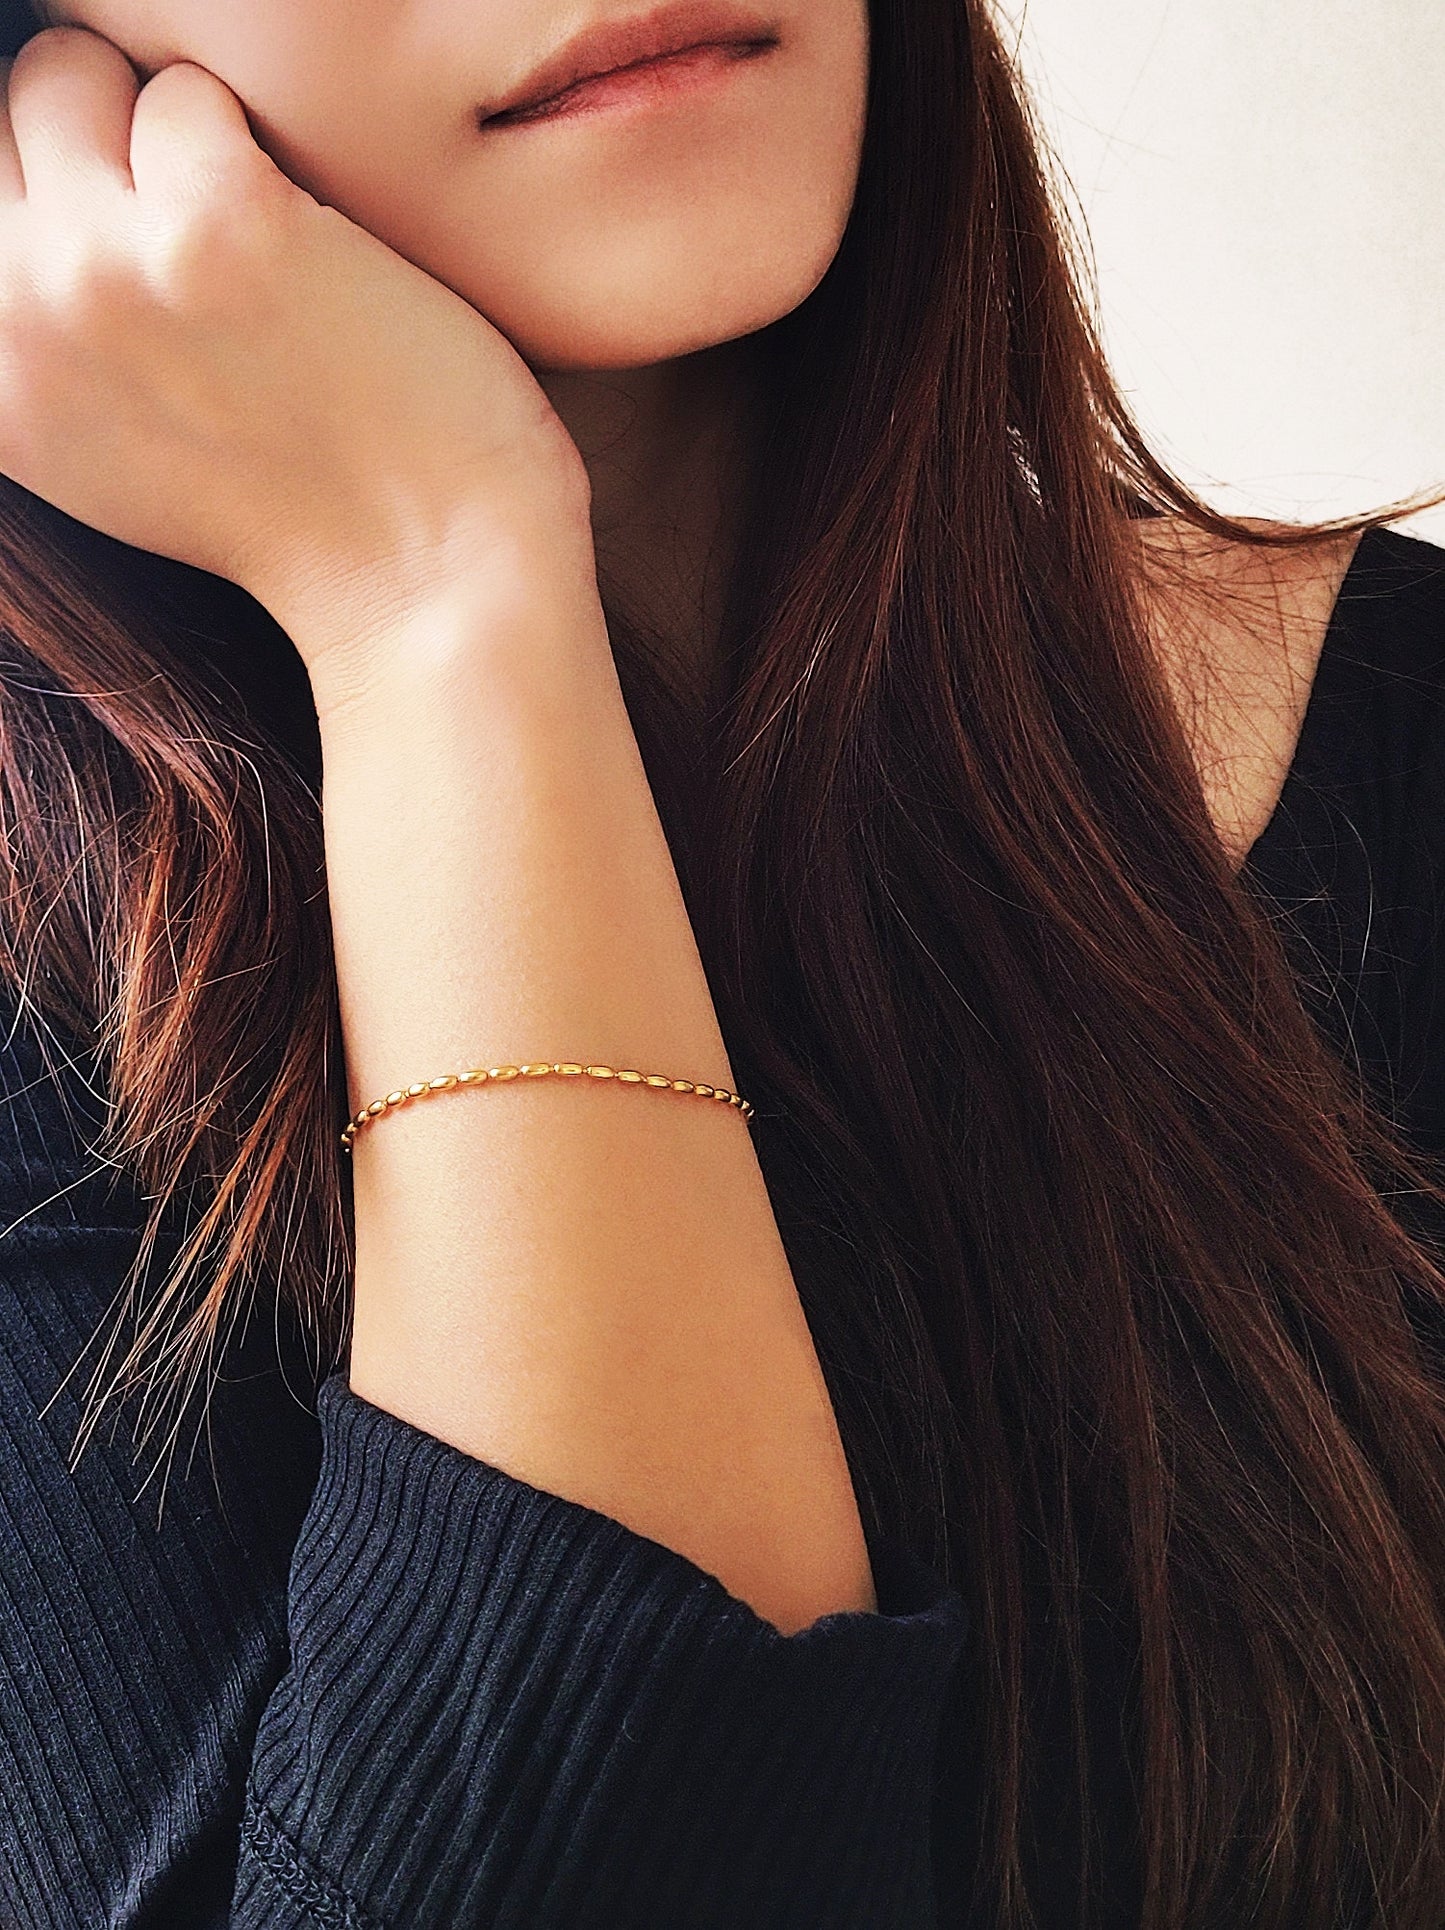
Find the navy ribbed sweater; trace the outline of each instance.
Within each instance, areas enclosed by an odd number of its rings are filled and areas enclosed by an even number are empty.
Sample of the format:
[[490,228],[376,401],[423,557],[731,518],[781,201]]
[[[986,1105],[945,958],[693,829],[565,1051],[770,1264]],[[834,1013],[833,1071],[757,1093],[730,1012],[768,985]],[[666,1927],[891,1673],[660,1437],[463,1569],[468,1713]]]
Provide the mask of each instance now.
[[689,1560],[602,1515],[508,1477],[365,1402],[332,1374],[313,1403],[300,1341],[253,1319],[211,1400],[209,1424],[175,1458],[163,1497],[149,1457],[135,1462],[129,1414],[67,1468],[84,1382],[64,1378],[109,1306],[141,1224],[139,1199],[95,1179],[66,1119],[87,1097],[52,1083],[23,1032],[5,1044],[0,1139],[0,1548],[0,1898],[6,1927],[189,1926],[429,1926],[926,1924],[930,1878],[926,1820],[938,1713],[963,1630],[959,1605],[900,1551],[880,1550],[880,1615],[837,1614],[785,1638]]
[[[69,1465],[84,1382],[70,1372],[108,1312],[145,1217],[128,1179],[99,1171],[85,1149],[103,1109],[80,1064],[53,1078],[25,1025],[9,1021],[0,1035],[0,1904],[7,1930],[93,1930],[97,1926],[344,1926],[346,1930],[582,1930],[953,1930],[965,1906],[944,1875],[968,1861],[953,1804],[947,1845],[930,1836],[936,1792],[967,1785],[968,1743],[949,1686],[984,1669],[960,1595],[898,1544],[873,1547],[879,1614],[837,1614],[784,1638],[692,1562],[601,1514],[529,1486],[369,1405],[335,1373],[320,1382],[279,1294],[229,1346],[204,1429],[185,1444],[160,1491],[123,1420]],[[1436,939],[1445,830],[1445,554],[1392,534],[1367,536],[1340,598],[1286,791],[1246,875],[1299,919],[1314,969],[1333,960],[1321,1008],[1422,1143],[1445,1143],[1444,1035]]]

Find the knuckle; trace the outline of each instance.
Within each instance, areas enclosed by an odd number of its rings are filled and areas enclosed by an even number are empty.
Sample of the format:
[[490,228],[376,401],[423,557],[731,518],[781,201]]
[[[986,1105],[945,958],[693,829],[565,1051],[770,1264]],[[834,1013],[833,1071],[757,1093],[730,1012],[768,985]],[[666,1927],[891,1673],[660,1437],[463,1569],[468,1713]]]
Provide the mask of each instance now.
[[138,281],[131,262],[112,249],[95,246],[78,239],[52,262],[46,282],[46,292],[69,320],[89,334],[114,325],[122,313],[134,304]]
[[104,331],[143,289],[140,264],[129,224],[109,218],[115,211],[110,205],[88,213],[67,210],[64,219],[48,208],[39,219],[34,210],[22,205],[6,209],[0,219],[0,309],[9,330],[22,325],[39,332],[87,327]]
[[5,300],[12,324],[20,323],[38,350],[44,344],[73,335],[86,340],[102,338],[134,304],[137,280],[127,263],[79,236],[70,236],[64,242],[47,248],[42,259],[25,261],[5,277]]
[[203,308],[245,300],[264,279],[274,246],[272,226],[267,215],[248,200],[214,190],[166,205],[143,228],[141,242],[148,279],[174,300]]
[[219,279],[223,271],[207,241],[212,226],[203,217],[202,212],[193,205],[181,210],[170,210],[146,225],[140,238],[145,281],[166,300],[193,305],[203,300],[212,278]]

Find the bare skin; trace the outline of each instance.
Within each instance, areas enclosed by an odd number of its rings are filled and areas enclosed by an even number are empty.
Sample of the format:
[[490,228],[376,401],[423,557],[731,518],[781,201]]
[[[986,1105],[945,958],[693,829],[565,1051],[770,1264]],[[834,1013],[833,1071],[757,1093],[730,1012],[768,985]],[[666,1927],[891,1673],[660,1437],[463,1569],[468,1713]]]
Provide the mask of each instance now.
[[538,378],[583,456],[591,483],[591,522],[600,583],[657,632],[690,684],[705,684],[714,671],[723,600],[743,507],[754,389],[753,344],[746,339],[693,355],[665,369],[543,374]]
[[[1359,540],[1357,533],[1283,550],[1223,541],[1171,517],[1134,524],[1153,567],[1153,641],[1176,701],[1188,724],[1211,817],[1233,864],[1241,866],[1275,809],[1294,754],[1330,617]],[[592,521],[600,574],[632,608],[649,617],[701,679],[712,673],[722,595],[740,509],[738,458],[745,450],[750,373],[746,341],[691,358],[687,369],[612,372],[607,376],[544,376],[543,383],[587,461],[593,487]]]
[[[1210,815],[1233,865],[1241,866],[1275,810],[1294,755],[1330,618],[1359,540],[1358,532],[1284,550],[1224,541],[1172,517],[1134,524],[1152,566],[1153,643],[1191,738]],[[706,373],[699,368],[669,396],[650,380],[658,371],[628,372],[631,380],[560,379],[546,384],[589,461],[598,565],[631,606],[651,618],[702,678],[712,673],[721,595],[740,505],[732,464],[739,446],[736,385],[747,388],[746,344],[732,344]]]
[[[705,663],[738,507],[732,456],[746,441],[750,333],[786,313],[815,286],[837,243],[853,188],[865,70],[862,7],[851,0],[786,0],[777,58],[684,119],[658,114],[491,147],[472,146],[471,100],[508,86],[544,48],[528,8],[479,13],[461,0],[82,0],[65,16],[98,31],[41,35],[14,63],[0,130],[0,469],[81,520],[127,542],[234,578],[278,616],[308,666],[321,727],[327,880],[352,1107],[459,1066],[572,1058],[734,1089],[733,1072],[618,684],[598,590],[610,575]],[[584,1079],[521,1079],[400,1109],[357,1138],[351,1385],[360,1396],[464,1451],[611,1516],[691,1558],[785,1633],[835,1610],[876,1608],[870,1564],[835,1420],[746,1122],[726,1105]],[[1242,836],[1257,815],[1298,705],[1298,668],[1278,685],[1227,625],[1212,645],[1236,720],[1217,747]],[[1277,587],[1294,666],[1306,666],[1328,587],[1286,574]],[[1278,714],[1272,753],[1241,749],[1257,715]]]
[[[326,874],[351,1107],[461,1067],[571,1061],[695,1082],[704,1092],[648,1091],[595,1077],[520,1078],[399,1109],[356,1139],[350,1385],[359,1396],[454,1447],[615,1519],[688,1557],[785,1634],[834,1611],[877,1607],[848,1461],[746,1120],[725,1097],[738,1088],[617,678],[599,592],[609,522],[631,502],[670,514],[707,483],[704,437],[682,402],[703,363],[684,360],[786,313],[826,267],[852,192],[864,73],[860,6],[795,0],[774,66],[714,87],[708,112],[621,117],[502,151],[458,145],[437,91],[505,87],[499,21],[458,0],[367,0],[382,57],[362,63],[355,7],[281,0],[117,0],[115,25],[149,61],[90,31],[40,34],[12,65],[0,134],[0,470],[96,529],[240,582],[282,622],[309,672],[321,733]],[[320,201],[260,147],[239,95],[171,37],[188,29],[276,108],[269,144],[334,192]],[[619,393],[618,368],[648,403],[622,462],[597,398]],[[515,180],[525,173],[569,249],[541,249]],[[575,440],[534,373],[546,366],[579,433]],[[537,23],[524,9],[508,30],[530,56]],[[402,148],[430,172],[419,190],[395,160]],[[770,169],[791,156],[788,193],[766,192]],[[618,201],[576,213],[589,181]],[[459,231],[429,227],[450,195]],[[469,296],[511,310],[506,333]],[[758,207],[783,226],[759,246]],[[568,341],[590,384],[560,368]],[[456,77],[468,41],[482,76]]]
[[[42,18],[91,27],[124,48],[144,78],[173,59],[196,59],[245,99],[259,143],[292,175],[492,316],[521,350],[587,466],[598,578],[704,671],[711,664],[740,499],[732,461],[744,443],[753,383],[749,328],[786,311],[825,267],[846,210],[865,48],[857,0],[821,7],[779,0],[785,40],[778,99],[746,133],[752,171],[716,184],[707,149],[644,151],[651,196],[664,181],[677,195],[655,213],[638,257],[634,213],[621,191],[579,217],[578,170],[595,166],[592,148],[550,150],[547,137],[458,148],[455,127],[466,107],[501,90],[557,32],[540,6],[505,6],[486,22],[461,0],[405,42],[407,68],[394,47],[398,0],[357,0],[345,9],[268,0],[39,0]],[[1208,713],[1198,750],[1222,835],[1238,862],[1267,819],[1282,781],[1347,550],[1233,554],[1186,535],[1176,547],[1166,525],[1154,532],[1183,553],[1200,594],[1162,600],[1158,644],[1186,704]],[[723,301],[702,270],[716,261],[728,282]],[[534,244],[539,228],[550,236],[545,262]],[[586,246],[601,220],[607,248]],[[1234,605],[1212,603],[1212,590],[1229,589]],[[1271,616],[1277,594],[1286,638]]]
[[[1156,649],[1192,744],[1208,806],[1222,843],[1237,868],[1272,817],[1293,760],[1330,618],[1360,537],[1354,533],[1291,549],[1270,549],[1225,542],[1171,519],[1136,525],[1154,570],[1153,633]],[[1159,563],[1168,565],[1168,577],[1158,574]]]

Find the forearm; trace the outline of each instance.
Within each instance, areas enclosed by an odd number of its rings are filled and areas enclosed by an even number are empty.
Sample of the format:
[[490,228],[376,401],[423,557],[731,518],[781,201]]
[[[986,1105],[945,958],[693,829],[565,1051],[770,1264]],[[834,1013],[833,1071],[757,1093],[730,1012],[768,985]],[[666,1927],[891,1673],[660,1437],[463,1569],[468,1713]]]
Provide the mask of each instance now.
[[[454,1092],[394,1111],[355,1140],[356,1265],[351,1384],[366,1399],[520,1478],[604,1512],[688,1556],[785,1631],[833,1609],[874,1607],[865,1543],[830,1404],[745,1121],[738,1112],[682,1095],[555,1078]],[[733,1088],[731,1068],[619,688],[596,597],[575,586],[512,602],[461,592],[416,613],[378,656],[393,666],[323,726],[325,845],[352,1105],[461,1066],[565,1058],[664,1073]]]

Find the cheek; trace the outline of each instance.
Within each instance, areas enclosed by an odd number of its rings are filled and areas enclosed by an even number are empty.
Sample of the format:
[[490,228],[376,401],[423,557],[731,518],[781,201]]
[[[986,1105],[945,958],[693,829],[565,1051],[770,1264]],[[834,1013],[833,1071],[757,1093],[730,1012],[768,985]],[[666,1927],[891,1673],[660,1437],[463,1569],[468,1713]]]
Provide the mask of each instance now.
[[741,85],[649,115],[580,118],[479,134],[463,117],[439,130],[436,106],[386,100],[387,127],[366,119],[267,144],[286,171],[450,287],[496,324],[534,368],[641,367],[761,328],[795,308],[814,289],[834,256],[852,204],[862,140],[867,78],[866,15],[850,1],[813,23],[802,21]]
[[283,69],[291,53],[287,43],[296,10],[293,0],[166,0],[45,0],[35,11],[43,12],[48,24],[84,27],[113,42],[127,55],[144,80],[174,63],[190,61],[208,68],[248,101],[267,86],[268,70]]

